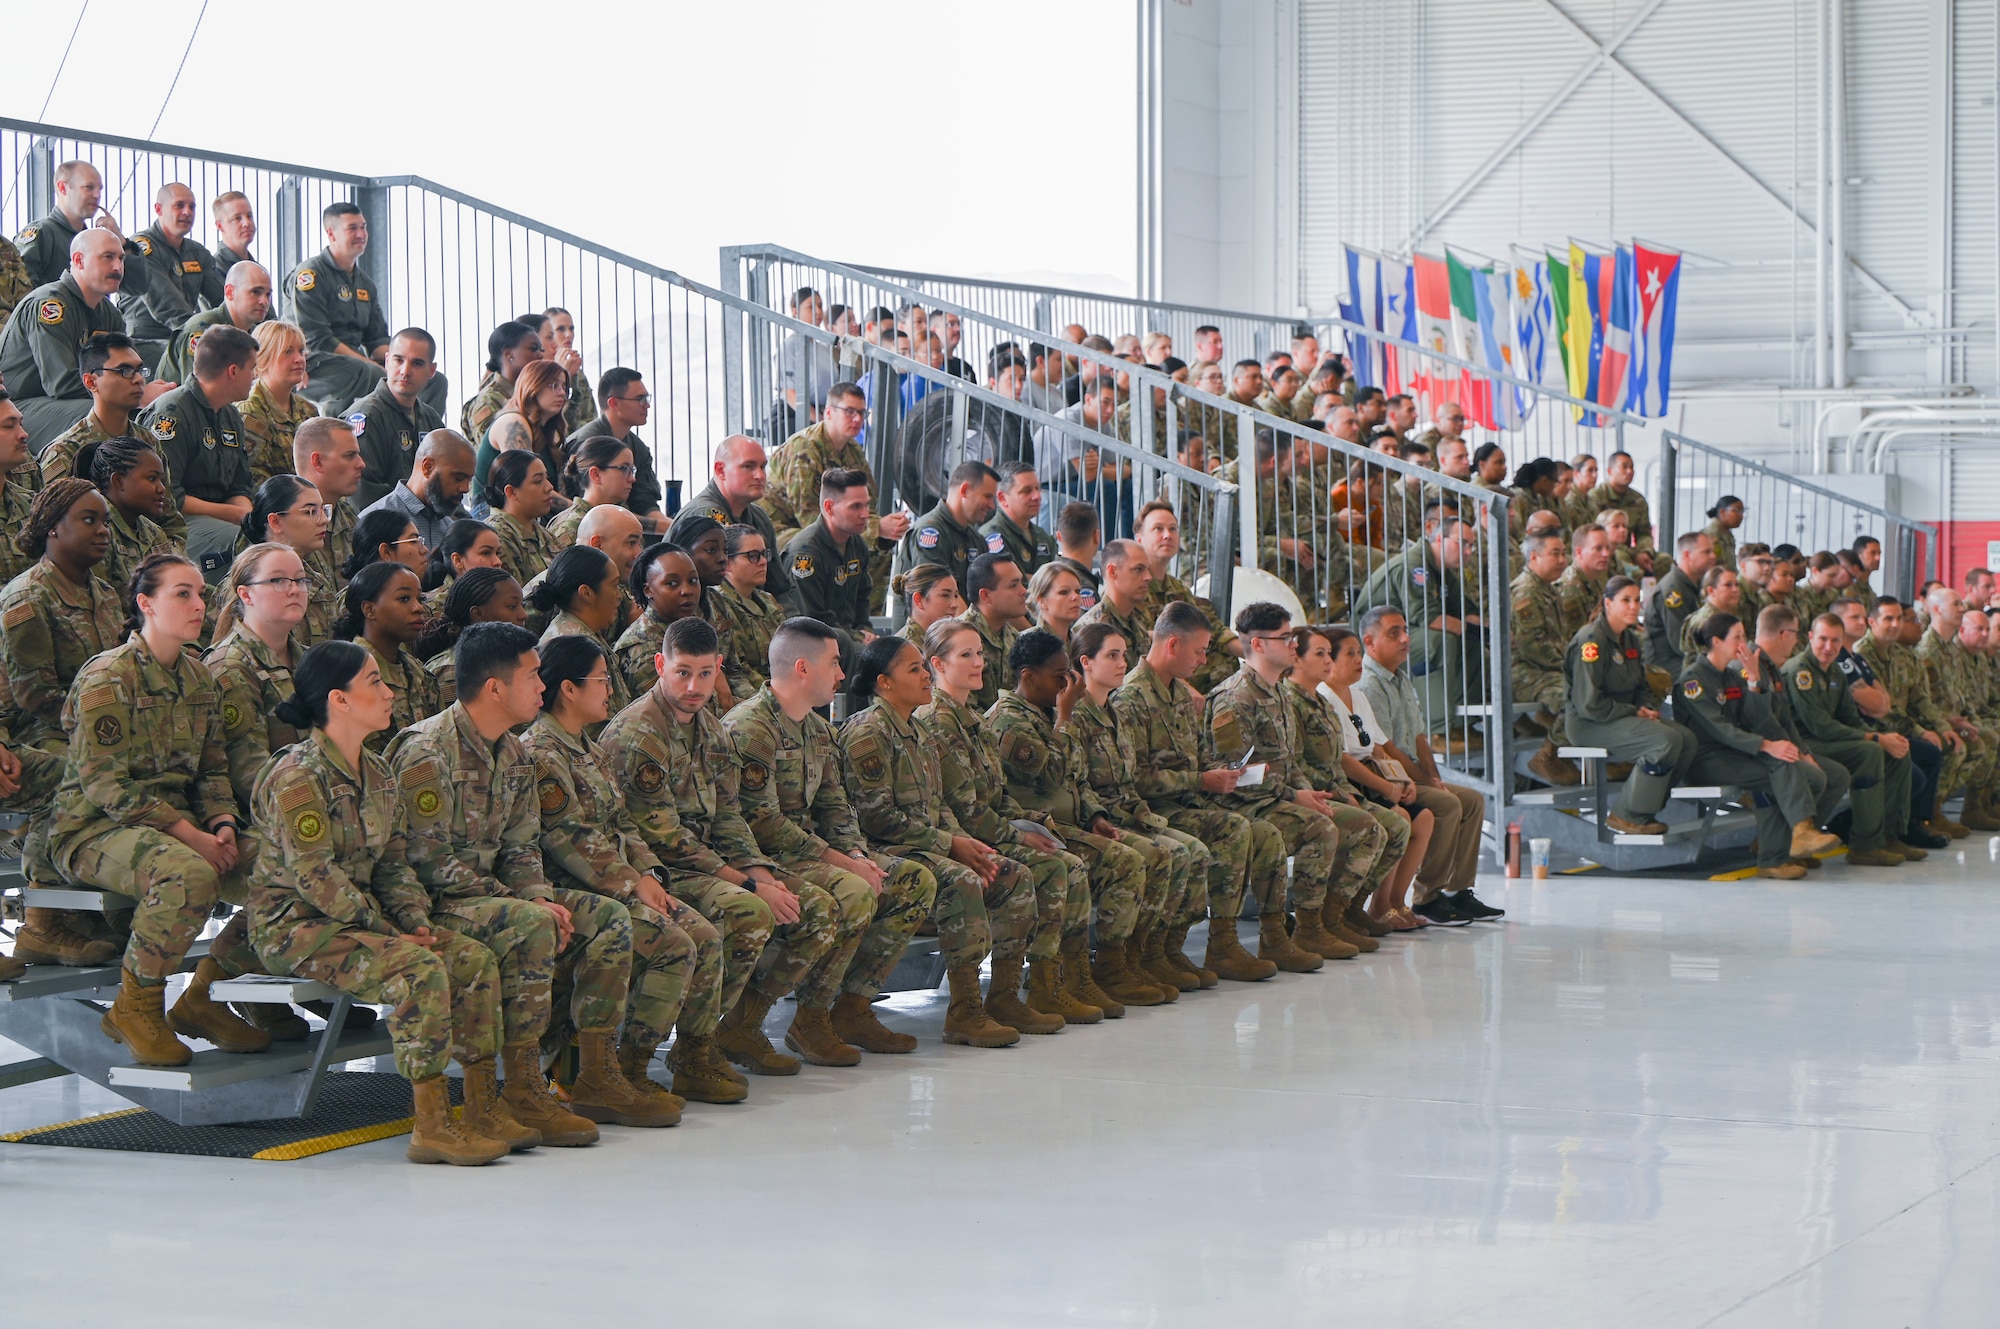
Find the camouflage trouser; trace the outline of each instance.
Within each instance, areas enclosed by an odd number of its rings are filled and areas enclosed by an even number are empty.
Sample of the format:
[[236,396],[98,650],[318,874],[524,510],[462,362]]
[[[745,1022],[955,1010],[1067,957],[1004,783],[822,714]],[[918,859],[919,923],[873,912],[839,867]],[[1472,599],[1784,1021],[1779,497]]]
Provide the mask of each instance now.
[[[620,1043],[642,1049],[650,1056],[681,1017],[699,961],[697,941],[668,915],[636,901],[626,904],[632,937],[632,961]],[[720,941],[714,929],[684,904],[680,909],[710,933],[715,981],[719,981]]]
[[66,750],[45,750],[29,744],[11,748],[21,764],[19,787],[15,793],[0,801],[0,810],[27,814],[29,819],[23,835],[22,864],[24,875],[31,882],[53,881],[54,873],[47,856],[47,833],[53,814],[53,800],[61,781],[66,763]]
[[435,928],[455,932],[477,942],[494,955],[498,967],[504,1043],[537,1042],[549,1023],[552,973],[556,942],[555,918],[551,912],[533,902],[499,897],[483,897],[433,902],[432,919]]
[[770,941],[756,967],[749,986],[774,1000],[797,987],[822,958],[835,949],[846,921],[845,912],[829,890],[804,877],[787,872],[782,875],[783,883],[796,897],[799,916],[795,923],[775,925]]
[[1411,834],[1411,818],[1399,809],[1364,800],[1361,806],[1377,824],[1384,834],[1383,848],[1374,867],[1369,873],[1363,889],[1369,895],[1383,885],[1408,851]]
[[1534,702],[1547,709],[1556,719],[1547,732],[1549,740],[1558,746],[1568,745],[1565,717],[1567,698],[1566,680],[1560,672],[1523,669],[1517,662],[1512,675],[1514,700],[1518,702]]
[[[692,906],[676,896],[670,895],[666,922],[685,936],[691,949],[692,961],[681,992],[674,1000],[678,1010],[677,1024],[680,1030],[696,1037],[704,1037],[714,1032],[724,1013],[721,1003],[724,962],[722,937],[717,929]],[[634,914],[635,928],[641,911],[627,906]],[[632,1000],[636,1004],[639,995],[636,982]],[[628,1011],[628,1037],[633,1013]]]
[[63,846],[54,867],[72,884],[114,891],[137,899],[123,966],[145,984],[161,984],[176,971],[208,920],[213,905],[219,898],[244,898],[243,872],[254,857],[256,838],[246,833],[242,840],[243,856],[237,869],[221,879],[201,856],[166,833],[148,826],[131,826],[88,835]]
[[[1236,813],[1218,807],[1165,805],[1154,808],[1175,829],[1202,841],[1210,853],[1207,893],[1209,917],[1234,919],[1238,914],[1253,859],[1271,854],[1273,831],[1259,837],[1253,830],[1253,823]],[[1268,875],[1283,867],[1282,847],[1277,845],[1276,868],[1260,863]]]
[[931,912],[937,925],[941,950],[950,966],[976,965],[990,952],[997,962],[1017,961],[1024,956],[1035,919],[1033,880],[1027,869],[1009,859],[999,859],[1000,869],[991,886],[983,886],[977,873],[955,860],[931,853],[911,853],[906,856],[928,869],[938,883]]
[[[1255,820],[1272,828],[1282,841],[1283,852],[1293,858],[1292,897],[1300,910],[1319,910],[1339,867],[1340,834],[1332,820],[1316,810],[1285,800],[1263,809]],[[1272,896],[1259,895],[1262,914],[1283,912],[1285,903],[1281,889]]]
[[1976,739],[1967,743],[1968,752],[1962,776],[1967,791],[1984,789],[1992,783],[2000,769],[2000,731],[1981,723],[1978,717],[1973,717]]
[[[916,862],[878,855],[873,856],[886,873],[879,895],[866,881],[846,869],[820,861],[800,861],[784,865],[787,873],[815,884],[833,899],[839,918],[836,942],[794,986],[801,1007],[828,1010],[843,991],[872,998],[902,957],[907,944],[930,909],[937,885],[929,872]],[[766,991],[773,998],[783,994]]]
[[[1097,944],[1122,944],[1137,928],[1152,886],[1146,854],[1123,841],[1098,836],[1073,825],[1057,824],[1057,834],[1086,865],[1095,907],[1093,926]],[[1162,872],[1157,894],[1164,896],[1166,881]],[[1149,847],[1148,853],[1159,853]]]
[[724,1014],[735,1007],[760,961],[776,927],[770,908],[751,891],[705,874],[673,873],[668,889],[674,896],[692,906],[719,931],[723,955],[721,986],[716,1004]]
[[1062,935],[1086,932],[1091,912],[1091,893],[1087,866],[1076,854],[1067,850],[1048,852],[1017,843],[999,847],[1000,854],[1024,866],[1033,877],[1036,913],[1033,935],[1028,952],[1029,958],[1045,960],[1058,957]]
[[1168,828],[1141,828],[1131,832],[1129,838],[1145,838],[1168,853],[1170,865],[1169,887],[1160,905],[1161,920],[1169,926],[1193,925],[1205,915],[1207,900],[1207,884],[1212,860],[1208,847],[1200,840],[1184,831]]
[[1329,894],[1341,907],[1378,884],[1377,868],[1387,857],[1388,832],[1366,808],[1333,801],[1331,805],[1331,819],[1339,834],[1339,853],[1336,872],[1329,888]]
[[[1934,804],[1932,808],[1921,809],[1926,820],[1941,809],[1943,801],[1954,792],[1963,779],[1963,774],[1970,754],[1966,745],[1962,741],[1954,747],[1940,743],[1940,767]],[[1940,740],[1945,736],[1940,732]]]
[[366,1003],[389,1005],[387,1020],[398,1071],[413,1082],[442,1074],[453,1055],[462,1063],[496,1057],[502,1040],[498,965],[492,953],[466,936],[441,931],[436,951],[394,936],[344,928],[313,954],[289,965],[293,976],[320,981]]
[[[555,901],[572,911],[573,934],[569,945],[558,950],[553,962],[550,1017],[540,1039],[545,1054],[568,1045],[577,1031],[618,1031],[643,971],[650,982],[652,973],[663,965],[660,950],[668,944],[664,932],[650,928],[644,941],[652,953],[640,952],[641,940],[630,910],[620,901],[580,890],[555,888]],[[659,1028],[662,1038],[670,1023]],[[649,987],[657,998],[658,985]]]

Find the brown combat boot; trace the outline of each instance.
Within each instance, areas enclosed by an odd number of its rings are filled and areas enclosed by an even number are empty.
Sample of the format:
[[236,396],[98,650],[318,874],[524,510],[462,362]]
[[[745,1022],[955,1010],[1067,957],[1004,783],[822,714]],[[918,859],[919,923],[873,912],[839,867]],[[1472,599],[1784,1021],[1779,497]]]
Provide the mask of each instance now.
[[1252,956],[1239,942],[1235,919],[1212,915],[1209,923],[1208,938],[1203,967],[1214,972],[1222,979],[1246,982],[1261,981],[1275,975],[1279,967],[1270,960]]
[[1760,866],[1756,873],[1761,877],[1785,880],[1795,880],[1803,878],[1807,875],[1807,870],[1790,860],[1771,865]]
[[1165,1004],[1168,1000],[1163,989],[1140,975],[1129,966],[1126,943],[1101,943],[1096,948],[1092,966],[1093,979],[1098,987],[1123,1005],[1144,1007]]
[[239,1019],[227,1004],[212,1001],[209,996],[210,984],[227,977],[213,958],[204,957],[199,962],[187,986],[168,1014],[168,1024],[174,1032],[185,1037],[205,1039],[224,1052],[249,1054],[267,1051],[272,1041],[271,1035]]
[[521,1123],[509,1110],[500,1095],[497,1062],[492,1058],[483,1058],[470,1062],[460,1062],[464,1073],[461,1123],[470,1133],[501,1141],[514,1151],[533,1149],[542,1143],[540,1132]]
[[1281,913],[1261,915],[1259,922],[1259,957],[1273,963],[1286,972],[1303,973],[1315,972],[1323,968],[1324,960],[1319,954],[1302,949],[1293,942],[1285,927],[1285,916]]
[[1850,849],[1846,857],[1849,866],[1884,867],[1900,867],[1905,861],[1902,855],[1887,847],[1871,849]]
[[1529,772],[1542,781],[1553,786],[1571,787],[1580,784],[1581,777],[1574,763],[1560,757],[1553,741],[1545,740],[1528,763]]
[[1292,944],[1303,952],[1330,960],[1352,958],[1359,954],[1359,949],[1326,929],[1322,920],[1322,908],[1301,908],[1297,911],[1295,928],[1291,936]]
[[1060,961],[1052,959],[1030,959],[1028,981],[1028,1004],[1039,1011],[1060,1015],[1067,1024],[1098,1024],[1106,1017],[1103,1009],[1085,1002],[1075,996],[1063,980]]
[[1023,1001],[1020,996],[1021,964],[1019,959],[1004,961],[996,957],[992,963],[985,1009],[997,1024],[1018,1029],[1022,1034],[1049,1035],[1061,1032],[1067,1022],[1060,1013],[1046,1012]]
[[118,964],[123,948],[107,940],[92,937],[70,918],[72,911],[37,907],[25,909],[23,924],[15,935],[14,959],[26,965],[58,965],[70,967],[91,967]]
[[1996,815],[1989,792],[1983,789],[1968,788],[1964,800],[1964,804],[1958,821],[1971,831],[1986,832],[2000,830],[2000,815]]
[[713,1036],[699,1039],[682,1032],[666,1056],[666,1064],[672,1076],[672,1093],[686,1100],[715,1104],[730,1104],[743,1101],[748,1095],[747,1083],[737,1077],[716,1045]]
[[1362,895],[1348,902],[1342,914],[1343,921],[1349,929],[1374,939],[1390,935],[1394,930],[1387,922],[1368,916]]
[[872,1000],[860,994],[843,992],[833,1006],[830,1015],[833,1032],[844,1042],[869,1053],[882,1054],[907,1054],[915,1051],[918,1045],[916,1037],[892,1030],[881,1023],[875,1012]]
[[230,1008],[244,1021],[267,1034],[273,1042],[302,1042],[311,1032],[311,1026],[288,1004],[253,1002],[234,1003]]
[[1186,970],[1173,964],[1167,952],[1166,928],[1156,924],[1145,931],[1143,942],[1139,944],[1138,965],[1142,975],[1159,985],[1176,993],[1199,990],[1201,982],[1190,965]]
[[685,1100],[651,1077],[650,1069],[655,1049],[621,1041],[618,1047],[617,1058],[620,1071],[629,1085],[642,1095],[660,1100],[678,1114],[685,1108]]
[[778,1076],[799,1074],[802,1064],[800,1060],[777,1051],[763,1031],[763,1023],[773,1004],[773,999],[746,987],[737,1006],[726,1015],[717,1030],[716,1043],[728,1060],[753,1074]]
[[668,1099],[640,1092],[627,1081],[618,1062],[615,1029],[579,1030],[578,1039],[581,1055],[581,1069],[569,1092],[569,1111],[590,1121],[646,1128],[670,1127],[680,1122],[680,1108]]
[[1330,895],[1324,903],[1320,912],[1320,920],[1323,930],[1339,940],[1355,948],[1362,953],[1371,953],[1380,950],[1380,943],[1365,932],[1355,928],[1346,918],[1346,903],[1334,900]]
[[818,1066],[843,1067],[859,1065],[862,1051],[841,1039],[831,1026],[829,1010],[805,1007],[801,1002],[784,1037],[785,1043],[805,1061]]
[[188,1064],[193,1058],[193,1052],[172,1034],[164,1017],[165,984],[143,984],[129,969],[122,971],[120,988],[113,1004],[101,1018],[100,1029],[108,1038],[129,1048],[136,1064],[152,1066],[178,1066]]
[[1886,848],[1896,853],[1908,861],[1925,861],[1929,855],[1929,851],[1920,847],[1910,845],[1899,839],[1890,839],[1886,844]]
[[538,1132],[545,1146],[570,1147],[594,1144],[600,1138],[597,1128],[590,1120],[571,1112],[550,1092],[542,1066],[538,1042],[505,1044],[502,1049],[505,1080],[502,1098],[510,1114],[521,1124]]
[[[1803,819],[1792,828],[1789,857],[1804,857],[1829,852],[1842,844],[1839,837],[1815,828],[1809,819]],[[2000,823],[1996,823],[1996,829],[2000,829]]]
[[1022,1035],[1013,1027],[999,1024],[988,1015],[981,998],[977,965],[953,965],[948,971],[949,1000],[942,1038],[945,1043],[986,1048],[1006,1047],[1017,1043]]
[[1183,921],[1168,929],[1165,936],[1164,954],[1168,961],[1179,971],[1196,978],[1200,989],[1214,988],[1220,981],[1215,973],[1195,964],[1187,958],[1186,945],[1192,924]]
[[1088,937],[1085,933],[1062,939],[1059,976],[1069,995],[1079,1003],[1098,1008],[1108,1020],[1124,1018],[1125,1006],[1098,986],[1092,973],[1088,951]]
[[6,982],[10,983],[24,976],[28,969],[28,965],[24,962],[15,959],[10,956],[0,956],[0,982]]
[[406,1150],[407,1161],[420,1164],[446,1163],[458,1166],[476,1166],[489,1164],[510,1152],[507,1142],[481,1134],[451,1116],[446,1078],[440,1074],[413,1083],[414,1117],[410,1142]]

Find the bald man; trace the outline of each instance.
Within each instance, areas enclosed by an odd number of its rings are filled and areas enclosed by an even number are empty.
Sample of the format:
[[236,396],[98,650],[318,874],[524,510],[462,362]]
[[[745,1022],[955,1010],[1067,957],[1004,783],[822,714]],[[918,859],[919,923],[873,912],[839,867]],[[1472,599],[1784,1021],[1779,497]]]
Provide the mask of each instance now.
[[116,237],[132,269],[126,276],[125,291],[137,294],[144,290],[147,276],[137,244],[127,239],[114,216],[102,209],[103,179],[97,168],[87,161],[69,161],[58,167],[54,184],[54,205],[48,215],[24,229],[14,241],[31,281],[38,286],[56,282],[69,267],[72,241],[87,228],[102,228]]
[[599,549],[611,558],[617,568],[621,583],[625,582],[645,543],[643,526],[638,517],[620,506],[607,504],[591,507],[578,524],[576,543]]
[[272,277],[262,265],[247,261],[234,264],[224,278],[222,303],[193,315],[185,321],[174,335],[161,362],[157,377],[167,383],[185,383],[191,371],[193,352],[204,330],[225,323],[247,333],[270,317],[273,301]]
[[[31,291],[14,310],[0,336],[0,376],[21,411],[29,434],[29,447],[36,452],[87,414],[92,403],[78,364],[85,341],[95,332],[124,332],[124,321],[111,299],[123,286],[127,268],[123,242],[114,229],[94,227],[79,231],[71,243],[70,270]],[[149,405],[171,386],[154,383],[144,389],[141,405]]]
[[[687,504],[682,512],[708,516],[725,525],[742,524],[751,526],[764,536],[766,549],[777,550],[776,532],[770,514],[756,502],[767,491],[767,456],[761,443],[741,434],[728,436],[718,446],[713,457],[711,483]],[[766,589],[790,610],[795,608],[792,597],[793,582],[784,560],[772,559],[768,565]]]
[[450,429],[437,429],[426,435],[416,448],[410,477],[398,481],[395,488],[363,510],[362,517],[381,508],[407,515],[430,548],[440,547],[453,521],[469,517],[461,503],[472,482],[475,452],[462,435]]
[[[145,282],[125,288],[117,299],[128,325],[128,333],[145,345],[158,342],[160,355],[189,318],[224,301],[225,272],[209,249],[191,238],[197,212],[196,196],[184,183],[172,182],[160,186],[153,201],[154,223],[133,238],[147,272]],[[159,362],[157,354],[148,364]]]

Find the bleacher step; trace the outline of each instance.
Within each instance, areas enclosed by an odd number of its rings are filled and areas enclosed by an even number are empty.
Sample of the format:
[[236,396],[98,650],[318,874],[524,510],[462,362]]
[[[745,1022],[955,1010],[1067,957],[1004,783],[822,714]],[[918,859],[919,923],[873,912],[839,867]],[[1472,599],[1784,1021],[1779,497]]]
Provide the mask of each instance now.
[[[274,1045],[271,1050],[258,1054],[233,1054],[215,1050],[197,1051],[189,1064],[178,1067],[152,1067],[116,1064],[108,1069],[112,1087],[193,1092],[312,1068],[323,1030],[296,1044]],[[366,1032],[346,1034],[335,1047],[328,1065],[390,1054],[393,1044],[383,1023]]]

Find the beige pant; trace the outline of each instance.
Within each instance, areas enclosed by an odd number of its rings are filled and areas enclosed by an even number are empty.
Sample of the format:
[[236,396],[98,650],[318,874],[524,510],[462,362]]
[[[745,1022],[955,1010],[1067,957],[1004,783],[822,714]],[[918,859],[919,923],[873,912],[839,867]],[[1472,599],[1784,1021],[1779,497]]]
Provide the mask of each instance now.
[[1442,891],[1455,891],[1472,886],[1476,877],[1485,807],[1481,793],[1447,782],[1440,787],[1418,786],[1417,806],[1431,810],[1435,825],[1426,856],[1418,871],[1417,888],[1413,893],[1419,903],[1433,899]]

